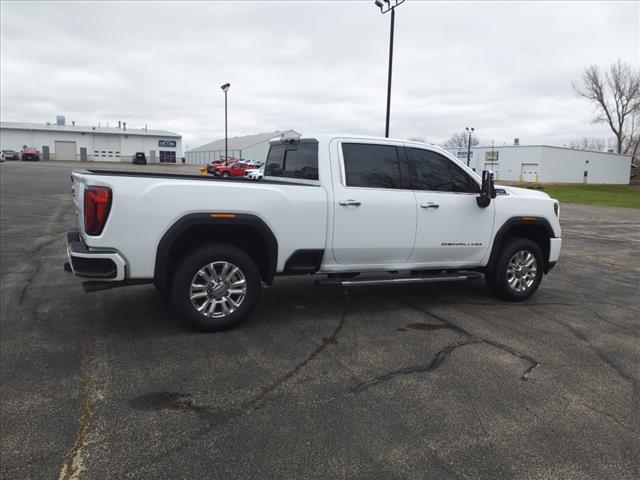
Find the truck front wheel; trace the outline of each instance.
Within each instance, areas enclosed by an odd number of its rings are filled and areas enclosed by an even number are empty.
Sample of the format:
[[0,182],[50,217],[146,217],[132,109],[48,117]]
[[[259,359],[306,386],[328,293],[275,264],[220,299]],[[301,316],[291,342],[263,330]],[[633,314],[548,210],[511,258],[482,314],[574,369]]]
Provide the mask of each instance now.
[[235,327],[253,310],[259,298],[261,289],[261,277],[255,262],[243,251],[233,246],[220,244],[202,247],[187,255],[181,260],[174,273],[171,291],[172,301],[177,312],[186,323],[199,331],[221,331]]
[[485,273],[485,280],[490,291],[501,299],[512,301],[524,301],[533,295],[538,288],[542,279],[543,271],[543,255],[539,246],[534,241],[524,238],[514,237],[506,241],[491,273]]

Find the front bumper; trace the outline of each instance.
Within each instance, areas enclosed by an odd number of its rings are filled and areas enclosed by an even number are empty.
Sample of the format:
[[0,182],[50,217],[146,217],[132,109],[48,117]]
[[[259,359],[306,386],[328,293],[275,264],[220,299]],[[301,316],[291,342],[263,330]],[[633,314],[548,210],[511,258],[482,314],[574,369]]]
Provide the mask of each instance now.
[[549,263],[556,263],[559,258],[561,249],[562,239],[560,238],[550,238],[550,243],[549,260],[548,258]]
[[103,249],[101,250],[92,250],[83,242],[79,229],[70,229],[67,233],[67,256],[69,260],[68,264],[71,271],[77,276],[89,280],[97,280],[113,282],[122,281],[126,278],[126,263],[119,253],[114,250]]

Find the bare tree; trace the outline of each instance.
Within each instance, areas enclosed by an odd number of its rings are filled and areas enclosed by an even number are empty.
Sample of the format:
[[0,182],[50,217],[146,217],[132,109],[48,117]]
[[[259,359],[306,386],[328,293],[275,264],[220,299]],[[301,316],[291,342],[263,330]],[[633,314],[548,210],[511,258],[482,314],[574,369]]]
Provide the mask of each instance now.
[[590,150],[601,151],[605,151],[607,143],[605,139],[601,138],[589,137],[583,137],[579,139],[572,141],[569,146],[573,149]]
[[[469,139],[466,130],[460,133],[456,133],[452,134],[450,138],[443,144],[443,147],[448,148],[467,148]],[[472,135],[471,145],[474,146],[478,145],[481,142],[477,136]]]
[[585,67],[580,83],[573,82],[573,87],[577,94],[589,100],[595,104],[598,113],[593,122],[598,123],[607,123],[616,137],[616,153],[630,153],[635,149],[637,153],[639,127],[635,117],[640,111],[640,69],[634,70],[630,65],[618,60],[603,75],[597,65],[592,65]]

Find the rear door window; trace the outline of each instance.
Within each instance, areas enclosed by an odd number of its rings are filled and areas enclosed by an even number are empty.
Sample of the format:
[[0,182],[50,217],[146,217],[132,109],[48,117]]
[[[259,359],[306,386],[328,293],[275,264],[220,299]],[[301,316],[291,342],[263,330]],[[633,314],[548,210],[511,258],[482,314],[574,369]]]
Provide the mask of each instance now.
[[271,145],[267,159],[264,174],[268,176],[314,180],[318,180],[318,142],[303,141],[301,143],[293,144]]
[[347,187],[355,187],[397,189],[403,188],[398,148],[396,146],[388,145],[353,143],[342,143],[342,147],[344,163],[345,181]]

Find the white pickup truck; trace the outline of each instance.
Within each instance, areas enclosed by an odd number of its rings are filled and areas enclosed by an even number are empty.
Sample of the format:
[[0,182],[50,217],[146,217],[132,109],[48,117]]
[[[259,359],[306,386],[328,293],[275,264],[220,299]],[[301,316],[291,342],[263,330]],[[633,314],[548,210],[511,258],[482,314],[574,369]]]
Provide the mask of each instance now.
[[327,134],[297,138],[272,139],[262,182],[158,173],[73,170],[72,187],[79,225],[68,232],[66,269],[81,277],[87,291],[131,284],[151,283],[169,295],[179,316],[197,329],[215,331],[233,327],[251,312],[259,298],[262,284],[271,284],[277,275],[325,274],[317,284],[345,286],[447,282],[485,277],[489,290],[502,299],[521,302],[535,293],[543,277],[557,262],[562,244],[558,202],[542,192],[506,186],[495,188],[491,173],[483,172],[482,178],[443,149],[430,144],[382,138]]

